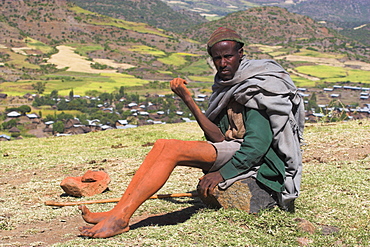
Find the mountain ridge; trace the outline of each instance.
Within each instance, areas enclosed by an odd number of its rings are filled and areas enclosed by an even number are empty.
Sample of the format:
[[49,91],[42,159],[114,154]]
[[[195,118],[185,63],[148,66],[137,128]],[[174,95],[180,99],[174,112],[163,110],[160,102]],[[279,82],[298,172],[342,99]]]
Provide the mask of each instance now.
[[[343,53],[342,60],[355,60],[370,61],[369,51],[355,41],[340,35],[335,31],[319,24],[309,17],[291,13],[284,8],[265,6],[232,13],[221,19],[201,24],[182,34],[166,31],[144,23],[131,22],[107,16],[86,10],[67,0],[39,0],[9,1],[1,3],[2,11],[0,22],[3,28],[0,32],[0,44],[9,49],[0,48],[0,62],[8,65],[0,68],[2,80],[37,79],[41,75],[57,71],[52,65],[45,65],[43,61],[58,51],[54,48],[59,45],[68,45],[75,48],[75,53],[83,55],[88,59],[109,59],[119,63],[126,63],[135,67],[128,69],[117,69],[118,73],[124,72],[137,77],[152,80],[167,80],[176,76],[211,76],[214,72],[204,61],[207,56],[204,44],[211,33],[220,26],[225,26],[237,30],[246,40],[246,44],[280,45],[286,54],[295,53],[302,48],[306,48],[320,52]],[[270,53],[262,52],[260,48],[249,48],[245,50],[250,58],[274,58]],[[14,62],[14,48],[30,47],[31,42],[34,42],[31,50],[23,50],[27,56],[21,58],[17,55],[21,62]],[[295,64],[282,60],[286,68],[294,68]],[[49,48],[46,52],[41,50],[42,46]]]
[[209,20],[219,19],[231,13],[248,9],[252,7],[271,6],[276,6],[284,8],[293,13],[308,16],[318,22],[322,22],[327,27],[335,29],[344,35],[350,38],[355,39],[369,46],[370,42],[368,38],[369,32],[370,32],[368,28],[353,31],[353,28],[366,24],[370,24],[370,2],[366,0],[348,0],[344,1],[330,0],[293,0],[289,1],[283,0],[251,0],[247,1],[235,0],[228,0],[224,1],[214,0],[196,0],[190,1],[180,0],[176,1],[166,0],[162,0],[174,9],[178,10],[183,9],[189,10],[204,16]]

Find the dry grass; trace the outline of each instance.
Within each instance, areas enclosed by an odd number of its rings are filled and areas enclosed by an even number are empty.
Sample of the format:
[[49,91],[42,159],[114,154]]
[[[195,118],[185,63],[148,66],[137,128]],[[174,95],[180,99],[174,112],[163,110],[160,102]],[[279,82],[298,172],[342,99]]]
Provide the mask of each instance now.
[[[312,246],[366,246],[370,244],[369,228],[370,192],[370,142],[368,135],[370,120],[362,120],[329,125],[315,124],[307,126],[305,132],[306,145],[304,147],[304,172],[301,197],[297,201],[295,214],[286,213],[279,210],[265,211],[256,216],[236,210],[213,210],[204,208],[198,199],[154,200],[145,202],[133,216],[132,231],[107,239],[87,239],[79,237],[77,227],[84,224],[76,207],[55,208],[42,205],[45,200],[72,201],[81,199],[66,197],[61,197],[62,191],[59,185],[62,179],[68,176],[79,176],[89,169],[105,169],[111,177],[110,191],[88,199],[97,199],[119,197],[126,187],[132,176],[151,147],[145,144],[152,143],[159,138],[173,138],[187,140],[202,140],[202,133],[195,123],[148,126],[127,130],[115,130],[68,137],[31,139],[1,143],[0,167],[2,171],[0,178],[0,246],[190,246],[296,246],[308,244]],[[201,171],[189,168],[177,168],[166,184],[159,193],[185,192],[194,190]],[[310,221],[315,229],[314,234],[301,230],[297,218]],[[110,210],[114,204],[98,204],[89,206],[94,211]],[[112,148],[120,143],[122,148]]]

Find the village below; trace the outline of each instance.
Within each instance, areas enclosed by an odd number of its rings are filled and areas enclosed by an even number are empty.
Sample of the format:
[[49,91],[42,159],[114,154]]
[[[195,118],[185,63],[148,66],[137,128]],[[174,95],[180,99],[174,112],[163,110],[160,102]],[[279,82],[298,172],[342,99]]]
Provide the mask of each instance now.
[[[186,106],[182,103],[181,99],[173,94],[159,95],[146,94],[144,98],[137,95],[125,95],[123,86],[118,94],[110,94],[104,93],[97,97],[74,95],[72,91],[70,95],[65,97],[57,97],[57,91],[53,95],[41,96],[34,94],[27,94],[22,97],[9,97],[0,93],[1,103],[12,107],[7,107],[5,112],[0,114],[3,120],[1,125],[2,131],[7,134],[0,134],[0,140],[6,141],[32,137],[44,137],[73,135],[112,129],[122,129],[139,127],[143,125],[191,122],[195,120]],[[369,98],[370,88],[351,86],[340,86],[336,85],[331,88],[317,89],[298,88],[298,92],[305,98],[306,122],[312,123],[346,121],[370,117],[370,102]],[[193,97],[203,111],[207,108],[208,95],[199,93]],[[42,111],[43,106],[49,106],[54,113],[43,116]],[[63,110],[77,110],[81,112],[75,116],[63,112]],[[344,104],[342,98],[346,101],[350,99],[356,103],[352,105]],[[199,92],[198,88],[193,88],[193,92]]]
[[[54,104],[50,107],[56,113],[43,116],[41,109],[37,112],[37,106],[33,112],[28,104],[36,105],[40,98],[36,95],[29,94],[22,97],[12,97],[3,99],[3,101],[16,102],[25,102],[19,107],[15,107],[7,108],[6,112],[1,114],[4,119],[1,128],[9,133],[0,135],[0,140],[8,140],[19,139],[23,136],[28,137],[38,137],[61,136],[87,133],[112,129],[120,129],[133,128],[144,125],[155,124],[161,124],[185,122],[190,122],[194,121],[189,111],[179,98],[169,95],[145,95],[145,101],[133,100],[127,100],[133,98],[139,99],[139,95],[131,95],[126,98],[122,94],[117,101],[113,101],[111,94],[102,94],[101,97],[94,97],[74,95],[71,97],[47,99]],[[81,114],[74,115],[65,113],[60,109],[63,104],[66,110],[80,110]],[[199,94],[196,99],[201,105],[205,103],[206,95]],[[25,112],[21,109],[29,110],[31,112]],[[81,112],[89,112],[89,114],[85,114]]]

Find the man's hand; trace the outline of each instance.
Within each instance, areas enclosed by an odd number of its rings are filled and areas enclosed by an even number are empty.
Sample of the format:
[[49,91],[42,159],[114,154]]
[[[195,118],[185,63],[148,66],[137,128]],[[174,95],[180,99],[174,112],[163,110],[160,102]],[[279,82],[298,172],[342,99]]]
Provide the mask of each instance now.
[[207,197],[209,195],[213,194],[214,189],[220,182],[224,181],[224,180],[219,171],[215,171],[217,172],[211,172],[207,174],[200,178],[200,180],[198,190],[201,195],[203,195],[203,197]]
[[192,95],[188,88],[185,86],[188,82],[183,79],[179,78],[174,78],[170,83],[171,90],[182,99],[194,116],[199,124],[208,140],[215,142],[222,142],[225,138],[220,129],[212,122],[205,116],[199,107],[195,102],[192,97]]
[[186,100],[187,97],[191,97],[191,94],[187,87],[185,86],[187,83],[187,81],[183,79],[179,78],[175,78],[170,82],[170,86],[171,90],[183,100]]

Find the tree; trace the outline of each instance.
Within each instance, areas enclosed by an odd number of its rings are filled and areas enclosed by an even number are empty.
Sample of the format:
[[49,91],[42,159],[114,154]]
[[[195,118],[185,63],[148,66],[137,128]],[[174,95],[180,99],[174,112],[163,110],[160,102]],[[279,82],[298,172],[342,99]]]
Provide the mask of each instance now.
[[53,99],[57,99],[58,97],[58,91],[57,90],[53,90],[50,94],[50,98]]
[[72,119],[75,117],[71,114],[70,114],[62,112],[63,113],[58,114],[57,116],[57,120],[61,120],[60,121],[62,120],[66,121],[70,119]]
[[99,98],[104,102],[109,101],[107,100],[111,101],[113,97],[112,96],[110,93],[104,93],[100,94]]
[[9,129],[13,127],[16,127],[17,125],[17,121],[19,120],[13,119],[10,120],[6,122],[3,122],[2,124],[2,128],[5,129]]
[[64,123],[62,121],[58,121],[54,123],[53,126],[53,131],[59,133],[63,133],[65,129],[64,127]]
[[25,115],[24,114],[31,111],[31,107],[27,105],[23,105],[18,108],[18,109],[21,113],[21,114]]
[[120,93],[123,97],[124,95],[124,90],[125,92],[124,87],[125,86],[121,86],[119,89],[119,95]]
[[56,120],[56,116],[54,115],[48,114],[44,119],[43,121],[45,122],[54,121]]
[[47,82],[39,82],[41,81],[37,82],[36,84],[32,84],[33,89],[37,91],[38,94],[42,94],[45,91]]
[[74,92],[72,88],[69,93],[69,99],[72,100],[73,100],[74,94]]
[[308,102],[307,106],[307,110],[315,109],[318,108],[316,94],[317,93],[313,92],[311,97]]
[[88,123],[88,118],[87,114],[79,114],[75,117],[80,121],[81,124],[87,125]]
[[68,105],[65,99],[62,99],[57,105],[58,110],[67,110],[68,106]]

